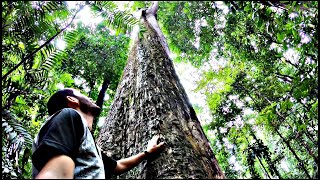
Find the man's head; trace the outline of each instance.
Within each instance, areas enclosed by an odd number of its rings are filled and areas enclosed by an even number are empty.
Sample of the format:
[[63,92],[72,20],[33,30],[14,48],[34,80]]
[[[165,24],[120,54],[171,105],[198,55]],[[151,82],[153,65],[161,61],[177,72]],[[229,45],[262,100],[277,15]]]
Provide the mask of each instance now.
[[75,109],[80,108],[80,110],[84,113],[89,113],[93,116],[98,116],[101,111],[101,108],[94,103],[93,103],[92,99],[91,99],[86,96],[82,94],[77,90],[72,88],[66,88],[56,92],[56,93],[51,96],[47,104],[49,115],[51,115],[60,110],[64,108],[73,108]]

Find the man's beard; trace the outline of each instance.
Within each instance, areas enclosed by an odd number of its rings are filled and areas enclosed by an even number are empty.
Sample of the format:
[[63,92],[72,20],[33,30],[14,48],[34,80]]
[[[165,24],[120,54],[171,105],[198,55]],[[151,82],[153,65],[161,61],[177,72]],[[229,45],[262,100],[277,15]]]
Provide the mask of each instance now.
[[86,113],[90,112],[94,117],[100,116],[99,115],[101,112],[101,108],[95,104],[83,98],[79,97],[78,98],[80,102],[80,110],[85,113]]

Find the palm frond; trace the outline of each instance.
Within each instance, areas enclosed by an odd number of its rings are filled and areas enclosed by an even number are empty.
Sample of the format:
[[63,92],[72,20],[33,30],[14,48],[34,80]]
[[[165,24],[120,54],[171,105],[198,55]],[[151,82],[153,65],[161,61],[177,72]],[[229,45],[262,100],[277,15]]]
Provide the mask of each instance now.
[[111,2],[104,2],[96,1],[95,3],[91,5],[91,9],[99,15],[101,15],[104,19],[104,25],[115,30],[116,32],[121,33],[128,33],[132,32],[134,26],[138,24],[139,20],[134,17],[131,13],[127,11],[123,11],[119,10],[115,4]]
[[4,83],[2,84],[4,88],[2,88],[2,92],[3,94],[13,92],[19,92],[20,94],[21,90],[17,87],[16,82],[15,82],[10,79],[8,79],[2,82]]
[[7,80],[2,81],[2,87],[5,87],[3,88],[2,89],[2,109],[3,111],[9,109],[15,98],[19,95],[23,94],[27,94],[23,87],[21,86],[25,84],[18,81],[13,81],[12,78],[5,79]]
[[61,9],[60,5],[64,2],[60,1],[48,1],[50,2],[46,2],[43,6],[40,7],[45,11],[50,12],[55,11]]
[[101,8],[107,9],[111,11],[112,10],[113,10],[117,9],[117,5],[111,1],[96,1],[91,5],[96,5],[100,7]]
[[53,68],[54,68],[55,65],[59,64],[66,58],[66,54],[65,51],[62,51],[58,50],[54,52],[47,58],[47,59],[45,63],[43,64],[43,68],[48,71],[49,71]]
[[40,50],[41,55],[43,60],[46,60],[50,55],[51,54],[55,51],[55,47],[53,45],[49,44],[48,43],[45,47]]
[[70,49],[75,46],[78,41],[79,43],[79,41],[81,37],[83,35],[76,30],[72,30],[74,31],[67,31],[64,33],[64,37],[63,37],[67,45],[67,48]]
[[26,143],[25,145],[29,147],[33,146],[32,145],[32,137],[28,131],[24,128],[22,126],[16,119],[16,117],[8,111],[2,111],[2,117],[3,115],[2,122],[2,128],[4,133],[5,133],[8,144],[18,143],[22,142],[22,145],[24,145],[24,141]]
[[19,166],[19,159],[17,158],[24,149],[24,156],[22,164],[22,170],[26,161],[30,156],[30,150],[32,146],[32,138],[29,132],[24,128],[22,126],[8,110],[2,110],[2,134],[4,138],[2,141],[2,154],[6,156],[2,158],[2,178],[16,178],[21,177],[22,174],[19,174],[19,172],[22,172]]

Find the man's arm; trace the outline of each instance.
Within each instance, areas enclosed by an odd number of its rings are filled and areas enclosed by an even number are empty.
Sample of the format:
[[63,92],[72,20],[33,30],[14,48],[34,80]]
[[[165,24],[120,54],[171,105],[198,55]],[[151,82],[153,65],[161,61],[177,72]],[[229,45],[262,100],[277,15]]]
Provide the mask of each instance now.
[[115,169],[114,170],[114,174],[118,175],[126,172],[130,170],[134,167],[136,166],[145,159],[145,153],[143,152],[138,154],[137,154],[127,158],[122,159],[117,161],[117,165]]
[[35,178],[36,179],[73,179],[74,175],[74,171],[75,165],[74,161],[68,156],[64,155],[59,155],[50,159]]
[[[117,175],[128,171],[139,164],[139,163],[143,161],[147,155],[143,152],[139,153],[130,157],[122,159],[117,161],[117,165],[113,172]],[[164,142],[157,144],[158,138],[159,140],[159,135],[156,135],[149,141],[148,146],[146,151],[151,154],[156,152],[160,150],[164,145]]]
[[74,160],[78,151],[84,132],[84,127],[82,122],[81,117],[77,112],[69,108],[68,109],[64,109],[52,119],[40,130],[39,135],[39,140],[35,149],[32,155],[32,162],[34,166],[39,172],[34,178],[74,178],[74,173],[75,165]]

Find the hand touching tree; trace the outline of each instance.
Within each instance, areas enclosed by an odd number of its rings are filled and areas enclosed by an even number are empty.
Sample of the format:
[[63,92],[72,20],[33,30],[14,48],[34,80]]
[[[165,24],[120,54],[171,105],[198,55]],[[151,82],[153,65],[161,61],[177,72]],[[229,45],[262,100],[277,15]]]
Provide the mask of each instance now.
[[164,142],[160,142],[158,145],[158,143],[160,136],[161,135],[155,135],[148,143],[147,148],[145,152],[147,155],[152,154],[159,152],[159,150],[163,148],[164,146]]

